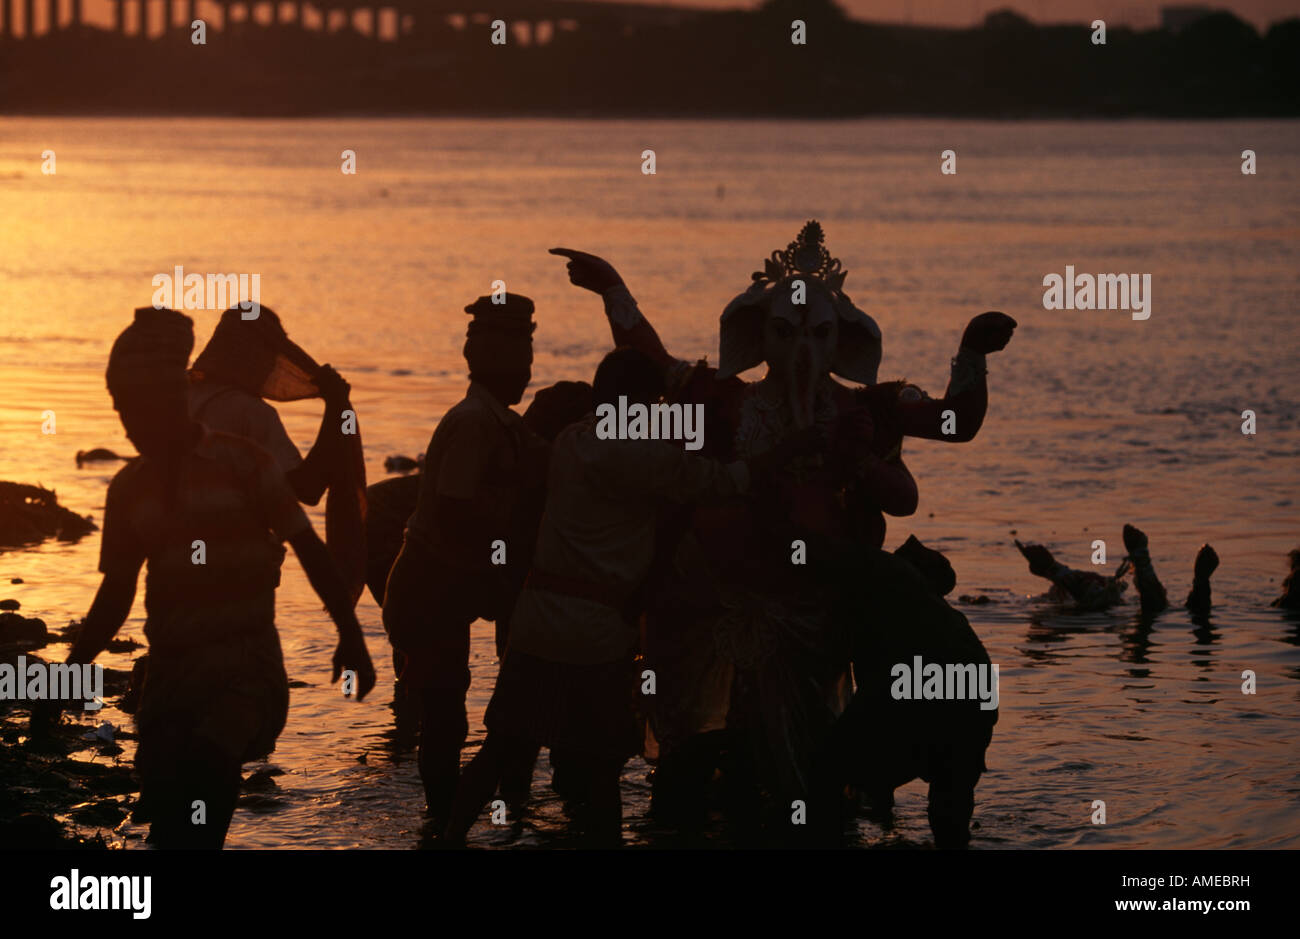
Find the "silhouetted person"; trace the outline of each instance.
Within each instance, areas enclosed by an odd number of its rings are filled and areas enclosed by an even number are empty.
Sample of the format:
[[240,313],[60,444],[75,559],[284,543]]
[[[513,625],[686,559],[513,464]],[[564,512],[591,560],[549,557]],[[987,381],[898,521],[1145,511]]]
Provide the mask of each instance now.
[[[135,766],[141,782],[141,813],[152,822],[150,840],[160,847],[221,847],[240,791],[240,764],[271,752],[287,717],[288,685],[273,617],[283,540],[290,543],[339,630],[339,644],[333,659],[333,681],[347,668],[356,671],[358,699],[374,686],[375,674],[346,589],[325,546],[316,535],[279,468],[264,450],[243,438],[214,431],[189,418],[185,366],[193,343],[192,321],[176,311],[142,308],[112,347],[106,381],[127,434],[141,455],[116,474],[106,495],[100,565],[104,578],[67,661],[88,664],[101,652],[131,611],[140,567],[148,562],[145,603],[150,665],[136,716],[139,740]],[[207,818],[197,823],[196,800],[202,803]]]
[[[943,849],[967,847],[976,786],[985,768],[984,756],[998,718],[996,680],[989,656],[965,616],[948,605],[942,595],[952,586],[951,569],[939,554],[911,539],[892,555],[844,544],[829,543],[815,549],[829,560],[821,569],[849,635],[856,691],[845,711],[838,717],[814,757],[809,796],[807,833],[823,846],[840,845],[846,816],[843,794],[847,784],[864,793],[876,814],[887,818],[894,803],[893,791],[917,777],[929,783],[928,816],[936,847]],[[941,677],[942,698],[915,694],[936,666],[942,676],[961,675],[960,683]]]
[[[365,530],[365,471],[363,449],[355,412],[349,402],[350,386],[331,366],[320,365],[288,337],[276,313],[267,306],[258,306],[256,318],[247,320],[239,307],[225,310],[208,343],[191,366],[189,400],[192,416],[209,427],[254,441],[273,457],[301,502],[315,506],[326,492],[325,538],[355,605],[366,579]],[[304,459],[289,437],[275,408],[268,401],[282,402],[320,397],[325,403],[316,440]]]
[[438,829],[446,822],[460,769],[460,752],[468,732],[465,698],[469,683],[470,624],[477,618],[495,621],[500,655],[518,573],[517,558],[528,555],[530,532],[518,530],[515,509],[526,491],[544,483],[545,442],[526,430],[519,415],[509,407],[519,402],[531,378],[533,301],[508,293],[500,304],[485,296],[465,308],[472,317],[464,349],[471,379],[466,397],[447,412],[433,434],[421,473],[417,506],[407,525],[403,546],[389,575],[384,602],[384,624],[394,646],[408,656],[400,681],[417,692],[421,709],[420,769],[429,813]]
[[276,355],[266,342],[249,342],[265,333],[284,335],[278,316],[269,307],[260,306],[258,321],[243,320],[239,307],[225,311],[206,348],[195,358],[189,391],[190,415],[213,429],[251,439],[272,455],[301,503],[316,505],[328,487],[330,476],[328,464],[339,441],[339,414],[348,404],[350,386],[330,365],[321,366],[314,375],[302,375],[297,390],[302,397],[315,391],[326,404],[315,442],[304,459],[286,431],[277,411],[259,393],[277,366]]
[[[495,788],[510,750],[542,745],[564,753],[565,775],[587,799],[580,821],[587,834],[600,843],[615,844],[621,840],[620,771],[627,758],[639,751],[642,736],[634,711],[639,681],[633,661],[638,642],[638,590],[655,559],[655,533],[660,511],[667,504],[729,498],[748,489],[752,466],[742,461],[725,464],[705,459],[664,440],[603,438],[594,414],[560,432],[552,449],[545,508],[531,570],[510,624],[509,646],[485,720],[489,733],[479,753],[466,767],[446,835],[448,844],[460,844]],[[593,381],[593,401],[617,408],[622,396],[630,406],[658,401],[663,389],[662,373],[649,357],[635,349],[617,349],[604,358]],[[791,450],[785,446],[773,448],[766,461],[785,458]]]
[[1300,609],[1300,548],[1291,550],[1288,556],[1291,569],[1283,584],[1283,594],[1273,601],[1272,606],[1289,609]]
[[[403,543],[405,525],[417,508],[422,477],[417,475],[384,480],[366,489],[366,521],[367,583],[377,604],[383,607],[388,577]],[[549,444],[562,428],[591,412],[591,385],[586,382],[563,381],[538,390],[522,418],[523,426]],[[530,480],[514,507],[511,528],[520,535],[509,547],[509,563],[498,609],[512,609],[522,586],[522,576],[527,570],[541,515],[544,488]],[[536,753],[521,753],[501,784],[502,795],[513,808],[521,805],[529,794]],[[409,682],[402,682],[393,702],[398,733],[404,737],[408,725],[419,723],[417,693],[408,694]],[[405,656],[399,649],[393,648],[394,672],[400,676],[405,666]],[[552,753],[552,766],[557,765],[557,755]]]

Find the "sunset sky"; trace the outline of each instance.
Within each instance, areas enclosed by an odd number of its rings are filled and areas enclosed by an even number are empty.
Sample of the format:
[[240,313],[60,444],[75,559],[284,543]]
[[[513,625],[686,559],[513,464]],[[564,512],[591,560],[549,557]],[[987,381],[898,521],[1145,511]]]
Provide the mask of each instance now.
[[[1100,17],[1111,23],[1124,23],[1140,27],[1154,26],[1158,22],[1161,3],[1144,0],[1008,0],[838,0],[854,17],[866,20],[964,26],[978,21],[989,12],[1010,7],[1038,22],[1081,22]],[[1229,9],[1261,29],[1278,20],[1300,15],[1300,0],[1228,0],[1222,3],[1211,2],[1206,5]],[[108,0],[84,0],[87,20],[108,26],[112,9]],[[679,4],[712,7],[753,7],[755,0],[671,0]],[[68,16],[67,0],[63,0],[64,17]],[[38,25],[43,21],[43,12],[37,12]],[[151,7],[159,8],[158,0],[151,0]],[[484,3],[484,10],[490,12],[490,3]],[[38,6],[44,7],[43,0],[38,0]]]

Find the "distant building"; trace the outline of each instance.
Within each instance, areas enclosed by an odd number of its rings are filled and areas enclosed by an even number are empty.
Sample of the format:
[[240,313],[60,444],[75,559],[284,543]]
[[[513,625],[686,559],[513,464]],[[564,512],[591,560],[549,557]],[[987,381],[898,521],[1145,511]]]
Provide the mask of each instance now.
[[1201,5],[1180,5],[1161,7],[1161,28],[1171,32],[1178,32],[1209,15],[1222,11],[1217,9]]

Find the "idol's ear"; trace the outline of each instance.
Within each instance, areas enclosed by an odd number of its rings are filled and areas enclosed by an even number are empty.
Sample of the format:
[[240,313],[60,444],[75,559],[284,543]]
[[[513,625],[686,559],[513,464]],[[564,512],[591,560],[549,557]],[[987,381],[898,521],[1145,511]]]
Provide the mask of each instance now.
[[877,384],[877,374],[882,352],[881,331],[873,319],[855,306],[847,297],[841,295],[837,298],[836,307],[839,318],[837,343],[831,367],[833,373],[849,380],[868,385]]
[[720,318],[720,352],[718,378],[727,378],[735,376],[763,362],[763,331],[770,308],[770,296],[761,284],[755,284],[728,304]]

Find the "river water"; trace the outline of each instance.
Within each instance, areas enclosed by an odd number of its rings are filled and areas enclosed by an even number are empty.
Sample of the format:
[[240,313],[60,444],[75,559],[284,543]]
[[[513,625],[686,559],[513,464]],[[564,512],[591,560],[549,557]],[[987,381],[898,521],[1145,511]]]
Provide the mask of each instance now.
[[[1294,319],[1300,302],[1300,125],[1292,122],[777,122],[166,119],[2,119],[0,132],[0,478],[51,486],[65,505],[99,519],[115,463],[76,468],[73,454],[99,445],[131,453],[103,386],[111,339],[152,296],[152,277],[182,264],[186,271],[260,274],[261,300],[279,312],[293,339],[351,379],[373,481],[389,454],[416,455],[464,388],[462,307],[499,279],[538,302],[534,386],[589,376],[610,342],[598,299],[569,285],[551,245],[572,245],[612,259],[675,354],[717,358],[717,314],[767,256],[816,216],[849,274],[846,290],[884,329],[883,378],[905,377],[941,394],[962,327],[974,313],[1000,308],[1021,323],[1010,348],[990,358],[991,412],[977,440],[964,445],[909,440],[904,452],[922,491],[917,515],[891,521],[888,548],[912,533],[951,556],[961,594],[985,594],[997,603],[960,604],[1001,669],[1001,714],[977,796],[975,847],[1300,847],[1300,622],[1266,606],[1286,573],[1285,552],[1299,543],[1300,368]],[[269,764],[284,771],[273,791],[250,796],[231,827],[229,847],[415,847],[422,797],[412,752],[392,735],[391,671],[378,611],[367,594],[358,608],[382,682],[366,703],[347,702],[327,683],[333,629],[291,555],[278,597],[278,621],[292,681],[291,715]],[[1171,598],[1185,595],[1197,546],[1209,540],[1221,556],[1210,624],[1198,627],[1178,608],[1143,626],[1133,603],[1086,615],[1050,606],[1010,539],[1043,540],[1069,565],[1088,566],[1094,539],[1105,539],[1114,568],[1124,521],[1144,527]],[[98,536],[0,554],[0,591],[56,627],[84,614],[97,583]],[[1044,310],[1042,278],[1070,264],[1079,272],[1151,274],[1151,318],[1139,322],[1124,311]],[[488,846],[563,844],[564,821],[542,757],[532,815],[513,827],[478,826],[470,841]],[[893,830],[862,821],[861,845],[928,845],[924,784],[901,788]],[[478,744],[496,667],[489,624],[474,631],[470,753]],[[646,823],[647,765],[636,759],[625,771],[626,840],[637,845],[672,843]],[[314,437],[319,403],[283,406],[285,424],[304,451]],[[192,311],[201,347],[220,311]],[[121,634],[142,638],[143,593]],[[940,174],[940,153],[956,151],[957,174]],[[1257,152],[1258,174],[1241,174],[1244,149]],[[98,715],[127,730],[131,720],[110,706]],[[340,172],[342,150],[355,151],[357,174]],[[1091,824],[1094,799],[1106,802],[1107,824]],[[643,150],[655,150],[657,174],[642,174]],[[1242,694],[1242,671],[1257,674],[1257,693]],[[1245,409],[1256,412],[1257,433],[1241,433]],[[55,411],[57,433],[42,434],[44,411]],[[129,822],[113,840],[139,847]],[[55,174],[41,172],[44,150],[55,151]],[[125,668],[131,655],[103,655],[100,662]]]

